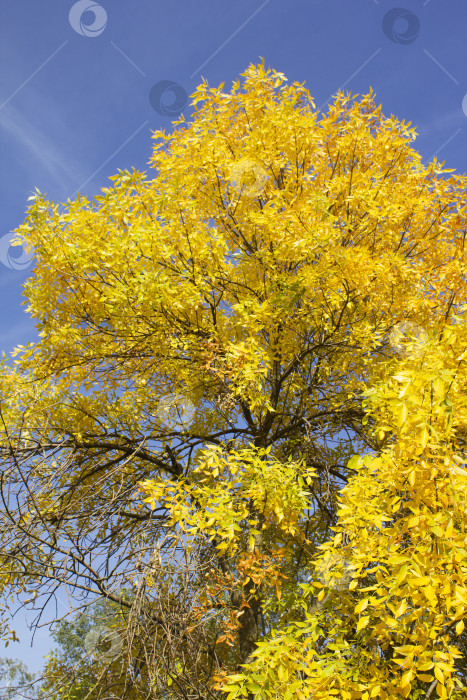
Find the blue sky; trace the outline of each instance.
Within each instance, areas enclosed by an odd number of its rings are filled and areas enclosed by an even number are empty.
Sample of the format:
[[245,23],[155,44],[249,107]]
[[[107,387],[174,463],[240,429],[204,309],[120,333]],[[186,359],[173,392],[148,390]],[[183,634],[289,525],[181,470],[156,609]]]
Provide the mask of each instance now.
[[[412,123],[419,135],[415,144],[425,163],[435,155],[459,173],[467,172],[467,6],[464,0],[401,0],[402,6],[387,0],[129,0],[41,0],[4,1],[0,9],[2,82],[0,86],[1,196],[0,257],[0,346],[8,354],[12,347],[36,339],[34,325],[21,306],[23,284],[34,264],[26,259],[21,248],[9,248],[12,231],[23,222],[28,197],[36,187],[55,202],[64,202],[78,191],[90,197],[108,184],[107,178],[119,168],[146,170],[151,151],[151,130],[171,127],[170,103],[189,119],[192,110],[189,97],[204,76],[213,87],[224,81],[226,92],[241,72],[264,56],[265,64],[285,74],[289,81],[304,82],[320,108],[342,87],[362,95],[372,87],[384,113]],[[39,669],[50,642],[46,631],[38,635],[32,649],[23,622],[16,625],[23,644],[8,648],[4,654],[23,658],[34,672]]]

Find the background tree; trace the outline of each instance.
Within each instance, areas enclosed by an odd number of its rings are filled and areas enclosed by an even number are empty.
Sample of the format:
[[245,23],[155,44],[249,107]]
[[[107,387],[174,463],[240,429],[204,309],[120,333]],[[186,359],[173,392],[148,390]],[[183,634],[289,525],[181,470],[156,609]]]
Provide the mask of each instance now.
[[3,700],[19,700],[25,698],[33,700],[36,697],[33,684],[34,679],[34,675],[29,672],[25,664],[19,660],[8,658],[0,658],[0,698]]
[[[98,598],[95,603],[91,602],[70,620],[62,619],[56,625],[52,633],[56,648],[51,652],[41,675],[43,679],[40,688],[39,697],[60,700],[82,700],[104,693],[113,697],[123,697],[126,681],[126,674],[138,674],[139,666],[131,658],[125,663],[122,659],[123,639],[120,632],[122,625],[119,605],[104,598]],[[139,686],[145,685],[145,692],[150,694],[153,690],[149,678],[139,678]],[[132,699],[146,696],[144,692],[136,693],[134,687],[125,696]],[[128,591],[122,591],[121,595],[130,601],[133,595]]]
[[[227,94],[204,83],[193,93],[194,121],[178,120],[172,134],[154,133],[153,180],[138,171],[120,172],[93,202],[81,197],[58,207],[36,192],[19,235],[38,260],[25,289],[29,312],[36,319],[40,342],[16,349],[14,362],[4,360],[0,388],[3,506],[0,569],[3,591],[29,597],[34,588],[39,612],[64,582],[78,601],[97,595],[119,606],[122,668],[138,664],[138,675],[123,671],[119,697],[210,698],[238,694],[260,697],[338,697],[402,697],[430,690],[433,681],[421,678],[415,688],[390,650],[415,631],[425,634],[428,622],[407,630],[401,610],[393,630],[362,640],[353,604],[356,571],[382,585],[363,554],[361,539],[368,524],[374,546],[397,496],[402,510],[380,541],[391,548],[385,564],[388,577],[400,575],[393,557],[407,556],[405,519],[420,481],[401,496],[397,473],[408,479],[412,443],[419,446],[418,423],[429,426],[428,379],[410,353],[418,341],[441,373],[455,363],[447,340],[436,349],[451,323],[456,353],[463,341],[461,311],[465,298],[465,177],[451,175],[435,161],[425,166],[412,146],[416,133],[403,122],[383,116],[371,93],[358,100],[340,92],[326,115],[319,115],[306,88],[261,65],[250,67]],[[462,399],[456,398],[452,432],[441,438],[427,427],[424,450],[451,440],[450,455],[464,456],[466,429]],[[450,488],[427,474],[452,510],[455,557],[465,517]],[[411,371],[413,406],[391,395],[394,373]],[[341,497],[359,500],[343,528]],[[447,607],[433,628],[438,638],[445,634]],[[463,595],[463,564],[458,564],[455,594]],[[338,631],[332,627],[312,628],[321,618],[338,621]],[[460,361],[455,393],[462,397],[463,365]],[[378,390],[374,411],[368,409],[368,391]],[[430,531],[431,542],[447,548],[438,531]],[[449,679],[462,676],[448,658]],[[391,450],[399,457],[392,473],[388,467]],[[420,604],[407,589],[407,609]],[[392,401],[403,418],[390,421]],[[104,685],[92,697],[107,697]],[[463,610],[456,597],[456,621]],[[316,579],[329,590],[313,588]],[[120,592],[132,588],[131,600]]]

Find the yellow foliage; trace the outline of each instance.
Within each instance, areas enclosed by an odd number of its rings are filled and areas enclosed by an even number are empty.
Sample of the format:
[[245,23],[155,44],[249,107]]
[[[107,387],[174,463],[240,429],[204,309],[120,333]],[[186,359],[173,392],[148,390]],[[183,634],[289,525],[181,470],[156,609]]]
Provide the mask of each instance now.
[[[150,165],[155,176],[121,170],[92,202],[81,196],[60,206],[38,194],[17,233],[36,254],[36,265],[24,288],[29,312],[37,322],[40,342],[17,348],[2,366],[0,401],[2,409],[1,446],[11,489],[23,489],[26,508],[0,532],[4,552],[0,574],[16,592],[25,584],[21,565],[12,553],[18,541],[27,555],[30,581],[49,581],[52,554],[78,584],[69,556],[79,561],[81,538],[104,542],[112,525],[112,542],[129,554],[123,562],[139,562],[141,534],[164,545],[161,568],[179,584],[181,562],[195,551],[200,556],[184,616],[186,635],[172,655],[170,699],[223,690],[228,700],[281,698],[419,700],[435,680],[438,697],[461,698],[464,690],[458,664],[467,612],[466,457],[467,432],[466,311],[466,177],[451,174],[435,160],[425,166],[413,147],[415,132],[409,124],[384,116],[371,91],[359,99],[340,91],[324,116],[318,113],[306,88],[261,65],[249,67],[228,95],[204,82],[192,94],[193,123],[175,122],[173,132],[156,131]],[[84,574],[93,591],[115,590],[114,584],[88,569]],[[158,602],[157,572],[137,581]],[[22,465],[32,488],[18,486],[17,465]],[[186,637],[197,651],[188,657]]]

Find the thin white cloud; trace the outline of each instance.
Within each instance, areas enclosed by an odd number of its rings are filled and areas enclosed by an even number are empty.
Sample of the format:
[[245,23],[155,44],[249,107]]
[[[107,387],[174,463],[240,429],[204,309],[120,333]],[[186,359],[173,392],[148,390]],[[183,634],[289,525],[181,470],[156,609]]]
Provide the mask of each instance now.
[[[32,169],[38,186],[43,178],[44,169],[66,192],[72,190],[75,185],[78,172],[82,170],[79,164],[71,161],[69,151],[60,148],[59,143],[70,143],[71,135],[65,124],[58,119],[55,112],[54,124],[50,124],[50,118],[53,108],[49,105],[48,110],[49,116],[41,113],[41,100],[29,99],[27,112],[34,115],[34,122],[11,104],[0,110],[0,127],[3,131],[3,138],[15,142],[3,149],[11,158],[15,157],[14,152],[19,144],[24,150],[28,157],[33,156],[35,160],[27,167]],[[45,123],[49,122],[47,131],[39,126],[41,122]],[[4,156],[4,160],[8,160],[8,155]]]

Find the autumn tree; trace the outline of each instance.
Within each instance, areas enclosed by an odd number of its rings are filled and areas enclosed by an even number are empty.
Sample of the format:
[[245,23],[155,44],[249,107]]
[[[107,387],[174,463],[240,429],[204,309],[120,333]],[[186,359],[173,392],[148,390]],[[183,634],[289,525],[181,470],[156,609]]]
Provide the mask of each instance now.
[[[228,94],[203,82],[192,95],[193,120],[177,119],[171,133],[155,132],[151,173],[119,171],[99,196],[54,204],[36,191],[17,237],[37,258],[25,288],[27,310],[36,321],[39,339],[3,360],[0,390],[3,512],[0,529],[0,577],[5,610],[11,592],[45,615],[46,604],[65,583],[78,606],[94,595],[115,603],[121,615],[121,697],[179,699],[237,698],[326,699],[464,697],[466,668],[464,619],[467,605],[465,530],[466,441],[465,302],[466,179],[434,160],[425,166],[413,146],[415,132],[410,125],[382,114],[372,92],[358,99],[340,91],[325,115],[318,112],[307,89],[261,64],[250,66]],[[105,686],[93,690],[92,698],[109,697]]]

